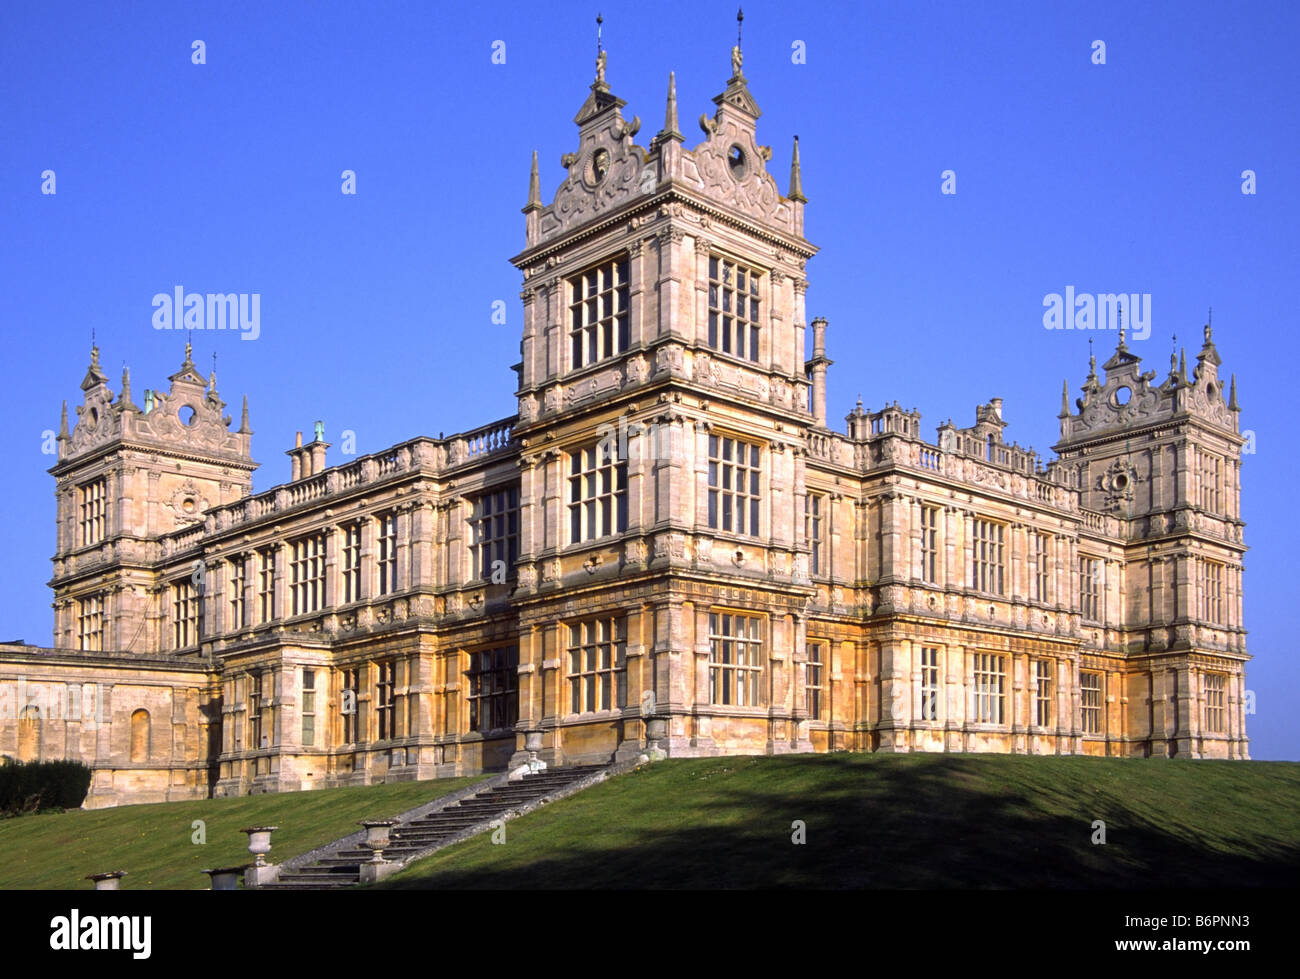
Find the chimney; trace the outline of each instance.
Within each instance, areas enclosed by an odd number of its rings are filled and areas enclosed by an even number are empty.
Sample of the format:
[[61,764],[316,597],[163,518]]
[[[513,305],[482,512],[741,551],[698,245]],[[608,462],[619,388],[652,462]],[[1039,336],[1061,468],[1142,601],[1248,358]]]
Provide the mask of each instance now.
[[295,482],[310,475],[310,462],[307,451],[303,447],[302,431],[298,431],[296,435],[295,447],[285,453],[291,458],[291,482]]
[[825,337],[828,321],[823,317],[816,317],[811,324],[813,331],[813,356],[805,365],[806,371],[812,382],[812,412],[814,416],[814,422],[817,427],[825,428],[827,423],[826,412],[826,369],[834,362],[825,357]]

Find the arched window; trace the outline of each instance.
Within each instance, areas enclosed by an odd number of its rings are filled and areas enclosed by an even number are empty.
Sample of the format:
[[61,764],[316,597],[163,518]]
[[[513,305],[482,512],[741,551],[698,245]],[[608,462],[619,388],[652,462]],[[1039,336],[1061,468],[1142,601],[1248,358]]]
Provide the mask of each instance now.
[[18,728],[18,746],[17,751],[18,761],[25,762],[37,760],[40,752],[40,712],[38,706],[28,706],[21,712]]
[[148,762],[150,749],[150,716],[147,710],[140,709],[133,712],[131,716],[130,733],[130,762],[135,763]]

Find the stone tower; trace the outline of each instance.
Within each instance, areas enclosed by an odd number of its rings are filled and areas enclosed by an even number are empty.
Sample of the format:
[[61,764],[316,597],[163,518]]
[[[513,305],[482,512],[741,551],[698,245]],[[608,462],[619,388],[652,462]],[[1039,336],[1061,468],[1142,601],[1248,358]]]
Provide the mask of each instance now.
[[[738,45],[732,52],[732,72],[711,116],[700,115],[703,140],[689,150],[679,126],[675,80],[670,73],[663,128],[643,147],[635,143],[641,120],[626,120],[606,80],[603,50],[589,95],[577,113],[578,145],[561,160],[567,173],[549,205],[543,204],[535,155],[525,212],[526,249],[511,260],[524,274],[524,323],[516,436],[521,444],[520,643],[520,718],[545,758],[549,740],[541,723],[560,688],[559,653],[568,638],[551,635],[544,623],[567,613],[541,600],[562,588],[571,605],[577,588],[591,589],[586,608],[628,609],[626,704],[641,707],[647,728],[623,727],[629,752],[648,739],[679,754],[724,747],[731,738],[758,736],[775,752],[796,746],[803,701],[795,666],[803,646],[803,608],[811,592],[803,527],[803,456],[807,429],[824,421],[824,321],[819,321],[817,355],[805,362],[805,264],[817,249],[805,239],[797,143],[786,196],[768,169],[772,149],[759,143],[755,126],[762,111],[748,89]],[[699,705],[710,701],[710,631],[740,623],[710,609],[739,602],[767,615],[764,641],[781,650],[783,668],[762,696],[771,720],[746,719],[727,725],[699,716]]]
[[[55,592],[54,647],[152,652],[168,646],[161,633],[166,616],[163,585],[157,570],[165,545],[158,539],[186,527],[201,535],[206,510],[250,494],[253,469],[246,399],[240,427],[234,432],[217,388],[215,370],[206,382],[196,369],[187,342],[183,365],[170,378],[169,392],[146,391],[142,408],[132,401],[129,371],[124,369],[121,392],[115,397],[99,364],[99,349],[93,346],[77,422],[69,433],[65,405],[58,435],[58,463],[48,471],[56,478],[57,526],[52,586]],[[204,571],[195,568],[192,600],[200,602]]]
[[[1235,376],[1225,390],[1210,325],[1204,326],[1204,342],[1189,380],[1185,356],[1171,357],[1169,374],[1158,384],[1155,371],[1142,372],[1140,358],[1127,349],[1122,329],[1116,351],[1103,366],[1105,380],[1097,377],[1094,358],[1074,413],[1068,405],[1068,381],[1060,415],[1062,439],[1055,447],[1062,465],[1075,469],[1084,507],[1116,517],[1125,546],[1120,602],[1124,617],[1119,642],[1133,663],[1151,671],[1149,718],[1155,748],[1172,755],[1190,754],[1204,716],[1204,702],[1223,700],[1232,729],[1228,732],[1245,751],[1240,706],[1245,695],[1243,675],[1236,672],[1222,692],[1218,672],[1205,673],[1211,657],[1246,662],[1242,609],[1243,525],[1240,510],[1241,446]],[[1129,710],[1142,712],[1144,697],[1130,695]]]

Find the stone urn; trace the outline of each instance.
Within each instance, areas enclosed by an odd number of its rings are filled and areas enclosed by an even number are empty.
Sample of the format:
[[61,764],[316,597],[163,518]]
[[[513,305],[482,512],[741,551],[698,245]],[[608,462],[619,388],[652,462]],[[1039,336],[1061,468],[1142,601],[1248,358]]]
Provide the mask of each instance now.
[[105,873],[87,875],[85,879],[93,881],[95,890],[120,890],[120,879],[126,875],[127,871],[114,871]]
[[210,890],[237,890],[237,879],[247,870],[249,865],[244,864],[238,866],[222,868],[204,869],[202,872],[210,876]]
[[260,868],[266,866],[265,855],[271,851],[271,834],[279,827],[272,826],[268,827],[256,827],[246,828],[241,831],[249,835],[248,849],[255,857],[255,866]]
[[390,819],[386,820],[359,821],[366,831],[366,839],[362,845],[372,850],[371,862],[376,863],[383,862],[382,852],[389,845],[391,837],[391,828],[399,821]]

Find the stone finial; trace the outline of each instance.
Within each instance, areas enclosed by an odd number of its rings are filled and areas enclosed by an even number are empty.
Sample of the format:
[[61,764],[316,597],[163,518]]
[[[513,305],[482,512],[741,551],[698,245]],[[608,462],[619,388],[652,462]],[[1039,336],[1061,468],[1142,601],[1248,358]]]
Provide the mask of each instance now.
[[249,416],[247,395],[243,395],[243,401],[240,427],[237,432],[240,434],[252,435],[252,432],[249,426]]
[[58,435],[58,440],[64,440],[69,438],[67,416],[66,399],[62,403],[60,427]]
[[528,199],[526,204],[522,211],[528,213],[542,208],[540,192],[540,182],[538,164],[538,155],[535,149],[532,154]]
[[135,411],[139,409],[132,403],[130,385],[130,376],[129,367],[123,366],[122,387],[118,402],[118,406],[124,410]]
[[1237,399],[1237,391],[1235,377],[1235,373],[1231,375],[1229,404],[1228,405],[1230,411],[1241,411]]
[[743,8],[738,8],[737,19],[737,42],[731,52],[732,76],[733,80],[743,80],[742,68],[743,64],[742,41],[743,19]]
[[799,148],[799,137],[794,135],[790,181],[788,199],[807,204],[807,200],[802,191],[801,174],[801,166]]
[[97,345],[92,344],[91,353],[91,358],[86,377],[83,381],[81,387],[85,391],[107,383],[107,377],[101,368],[99,356],[99,349]]
[[1063,383],[1061,412],[1057,417],[1062,418],[1068,417],[1070,413],[1068,401],[1069,397],[1069,383],[1067,378]]
[[670,71],[665,117],[664,129],[657,135],[657,139],[661,141],[670,139],[680,142],[684,142],[684,137],[679,130],[677,99],[675,85],[675,73]]

